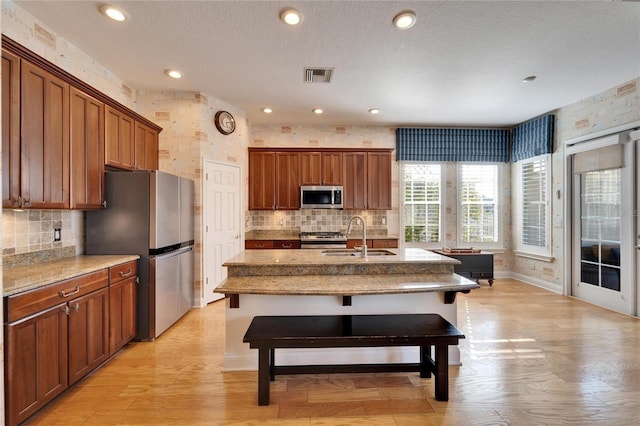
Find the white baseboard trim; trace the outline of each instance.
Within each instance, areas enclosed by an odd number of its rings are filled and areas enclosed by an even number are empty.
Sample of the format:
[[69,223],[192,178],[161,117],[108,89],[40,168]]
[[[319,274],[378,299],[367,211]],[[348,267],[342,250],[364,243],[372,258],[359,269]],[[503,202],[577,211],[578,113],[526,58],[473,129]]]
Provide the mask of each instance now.
[[559,294],[563,294],[563,288],[557,284],[549,282],[532,277],[517,273],[512,272],[507,274],[510,275],[510,278],[535,286],[554,292]]

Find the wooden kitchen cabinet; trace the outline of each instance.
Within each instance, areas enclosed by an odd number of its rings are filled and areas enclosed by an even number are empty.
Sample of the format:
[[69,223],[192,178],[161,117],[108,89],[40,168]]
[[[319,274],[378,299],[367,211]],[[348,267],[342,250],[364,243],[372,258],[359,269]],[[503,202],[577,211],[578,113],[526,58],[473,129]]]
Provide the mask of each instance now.
[[3,49],[2,54],[2,166],[3,177],[2,181],[3,207],[15,208],[19,207],[20,187],[20,71],[20,58],[14,54]]
[[61,393],[68,387],[67,360],[67,303],[58,303],[38,313],[9,324],[5,326],[5,389],[6,425],[15,425],[24,421],[42,407]]
[[72,87],[70,103],[70,130],[71,162],[70,174],[71,188],[71,209],[98,209],[104,207],[104,104],[76,88]]
[[105,157],[106,165],[126,170],[133,170],[134,166],[135,120],[126,114],[108,105],[105,108]]
[[343,209],[362,210],[367,209],[367,152],[345,152],[343,156]]
[[275,152],[249,152],[249,210],[271,210],[275,209]]
[[391,152],[367,152],[367,209],[372,210],[391,210]]
[[273,244],[273,240],[245,240],[245,249],[270,249],[274,248]]
[[70,208],[69,166],[70,162],[69,147],[69,84],[45,70],[25,60],[21,60],[21,137],[20,152],[21,156],[20,173],[22,206],[29,208],[43,209],[52,208]]
[[343,152],[327,152],[322,151],[318,152],[300,152],[301,174],[300,185],[342,185],[342,162]]
[[278,210],[296,210],[300,208],[300,154],[296,152],[278,152],[276,155],[275,179],[276,187],[276,203],[275,208]]
[[158,132],[143,123],[136,121],[135,124],[134,159],[134,168],[137,170],[158,170]]
[[107,359],[109,355],[109,333],[108,322],[109,304],[108,289],[104,288],[75,299],[69,302],[68,333],[68,351],[69,385],[72,385]]
[[136,327],[137,305],[137,286],[138,282],[137,271],[137,261],[133,261],[110,268],[109,303],[109,356],[114,354],[135,337],[137,329]]

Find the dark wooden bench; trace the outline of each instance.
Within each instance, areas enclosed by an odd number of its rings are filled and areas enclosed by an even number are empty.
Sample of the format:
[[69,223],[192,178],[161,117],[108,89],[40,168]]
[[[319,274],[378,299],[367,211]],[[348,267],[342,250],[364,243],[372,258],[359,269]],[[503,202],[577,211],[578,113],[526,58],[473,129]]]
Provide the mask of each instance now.
[[[456,345],[464,335],[453,325],[437,314],[396,314],[394,315],[342,315],[320,316],[258,316],[253,319],[244,337],[243,341],[259,351],[258,386],[258,405],[269,405],[270,381],[275,380],[275,375],[290,374],[303,374],[420,371],[420,377],[430,378],[432,372],[435,376],[435,398],[440,401],[448,401],[448,345]],[[420,346],[420,363],[315,365],[299,365],[275,366],[275,349],[288,348],[384,347],[393,346]],[[435,358],[431,356],[431,346],[435,347]]]

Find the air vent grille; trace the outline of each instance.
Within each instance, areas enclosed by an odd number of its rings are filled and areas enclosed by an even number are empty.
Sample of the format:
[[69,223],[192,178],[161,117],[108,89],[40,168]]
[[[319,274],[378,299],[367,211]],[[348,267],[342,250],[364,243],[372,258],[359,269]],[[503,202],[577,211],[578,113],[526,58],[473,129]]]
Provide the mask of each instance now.
[[304,82],[309,83],[327,83],[331,82],[332,77],[334,68],[326,68],[308,67],[304,69]]

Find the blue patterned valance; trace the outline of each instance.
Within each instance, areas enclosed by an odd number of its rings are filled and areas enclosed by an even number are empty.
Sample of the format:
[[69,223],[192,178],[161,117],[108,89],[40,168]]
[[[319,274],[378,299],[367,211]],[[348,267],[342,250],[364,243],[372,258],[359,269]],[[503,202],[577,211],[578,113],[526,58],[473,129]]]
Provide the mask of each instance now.
[[504,129],[456,129],[434,128],[397,128],[396,133],[397,161],[435,161],[440,162],[444,161],[473,162],[509,162],[509,152],[510,130]]
[[517,161],[553,152],[553,140],[555,116],[551,114],[540,117],[536,118],[519,125],[514,129],[512,149],[512,161]]

